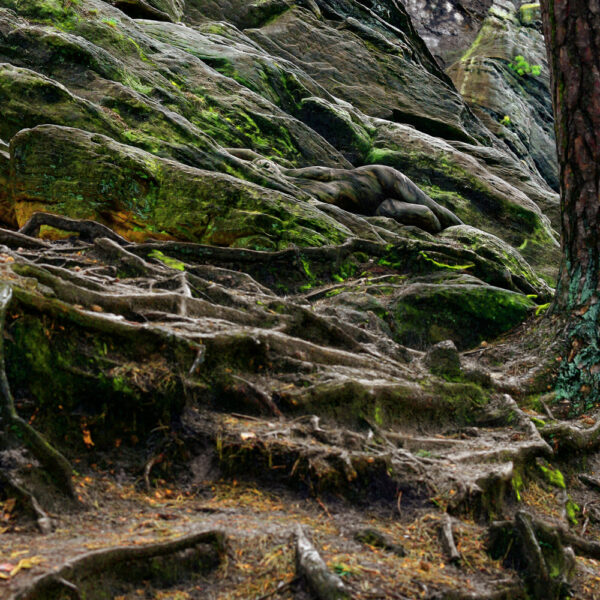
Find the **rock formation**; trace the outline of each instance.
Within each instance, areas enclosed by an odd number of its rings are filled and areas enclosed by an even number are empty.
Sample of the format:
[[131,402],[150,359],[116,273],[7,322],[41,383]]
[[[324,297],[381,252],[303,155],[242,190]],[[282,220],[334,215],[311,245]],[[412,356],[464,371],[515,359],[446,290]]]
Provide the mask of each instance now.
[[[438,6],[414,22],[398,0],[366,3],[350,0],[0,0],[0,255],[4,406],[0,447],[0,502],[12,528],[10,502],[48,534],[46,546],[13,528],[6,534],[12,552],[36,547],[45,563],[15,564],[5,588],[16,598],[124,596],[174,586],[182,596],[265,598],[272,594],[329,593],[360,598],[515,598],[543,570],[557,595],[568,588],[576,552],[580,597],[592,580],[585,570],[598,558],[593,503],[568,456],[574,438],[596,466],[597,426],[581,430],[554,420],[570,416],[544,396],[555,366],[556,342],[542,316],[551,299],[559,261],[556,179],[545,66],[533,8],[455,2],[445,18]],[[166,536],[187,533],[179,542],[134,533],[162,519]],[[111,548],[82,553],[84,541],[109,530]],[[63,564],[49,564],[68,530]],[[434,38],[447,29],[461,40],[435,45]],[[77,517],[76,502],[87,504],[86,518]],[[531,69],[519,75],[517,54]],[[70,481],[69,460],[79,472]]]

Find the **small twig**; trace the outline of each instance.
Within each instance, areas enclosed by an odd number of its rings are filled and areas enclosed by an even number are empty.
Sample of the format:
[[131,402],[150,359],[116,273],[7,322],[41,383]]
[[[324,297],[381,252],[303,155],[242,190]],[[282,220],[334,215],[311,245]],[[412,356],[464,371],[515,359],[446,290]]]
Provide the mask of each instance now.
[[65,597],[65,595],[71,598],[71,600],[79,600],[83,599],[77,586],[63,578],[57,577],[55,580],[57,585],[62,588],[61,593],[61,598]]
[[144,480],[147,492],[150,492],[151,488],[150,481],[149,477],[152,469],[155,465],[161,462],[164,456],[162,452],[160,454],[153,456],[146,464],[144,470]]
[[332,520],[332,516],[331,514],[325,505],[318,496],[316,499],[317,502],[326,514],[330,520],[331,518]]
[[296,531],[296,566],[298,575],[305,577],[309,587],[319,600],[347,600],[349,597],[346,587],[340,578],[336,575],[330,572],[326,564],[316,549],[309,541],[305,535],[299,524]]
[[265,419],[260,418],[249,415],[242,414],[242,413],[231,412],[227,414],[229,415],[238,418],[246,420],[249,420],[259,422],[264,422]]
[[291,579],[286,582],[279,582],[275,589],[261,596],[256,598],[255,600],[265,600],[287,590],[299,580],[299,576],[295,576]]
[[206,346],[201,346],[198,350],[196,357],[188,373],[188,376],[192,376],[200,365],[204,363],[206,351]]
[[461,556],[456,547],[452,530],[452,523],[450,517],[446,512],[441,519],[439,534],[442,546],[445,553],[448,557],[450,562],[457,563],[461,560]]
[[403,492],[404,491],[400,490],[397,497],[397,509],[400,517],[402,515],[401,504],[402,496]]
[[556,420],[552,412],[546,403],[540,398],[539,400],[547,416],[552,420]]

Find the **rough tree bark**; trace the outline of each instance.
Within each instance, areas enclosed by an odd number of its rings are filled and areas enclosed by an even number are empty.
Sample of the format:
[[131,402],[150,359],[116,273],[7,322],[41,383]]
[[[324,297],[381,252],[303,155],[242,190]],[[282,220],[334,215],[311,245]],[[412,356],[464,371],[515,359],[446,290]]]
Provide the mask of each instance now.
[[555,307],[567,320],[567,335],[568,347],[562,362],[556,388],[557,396],[570,399],[578,412],[590,408],[600,400],[600,297],[600,230],[599,226],[600,160],[600,3],[596,0],[541,0],[543,23],[550,68],[558,157],[560,173],[563,259],[561,267]]

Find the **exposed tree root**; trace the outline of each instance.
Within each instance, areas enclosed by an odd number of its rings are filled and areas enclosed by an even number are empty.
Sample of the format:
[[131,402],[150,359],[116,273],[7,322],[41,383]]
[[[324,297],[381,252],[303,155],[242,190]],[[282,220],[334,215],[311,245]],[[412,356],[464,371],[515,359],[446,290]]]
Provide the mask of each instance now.
[[583,483],[588,487],[600,493],[600,479],[592,477],[583,473],[578,475],[579,480]]
[[92,242],[98,237],[108,238],[116,242],[127,246],[129,242],[106,226],[95,221],[87,220],[78,220],[49,213],[40,212],[36,212],[18,232],[24,235],[29,236],[37,235],[42,225],[50,226],[60,230],[78,233],[81,239],[85,241]]
[[350,598],[348,591],[339,577],[330,572],[325,563],[314,546],[308,540],[303,531],[301,526],[298,526],[296,533],[296,566],[298,574],[305,578],[308,585],[311,590],[319,600],[346,600]]
[[103,289],[92,290],[82,285],[76,285],[65,279],[53,274],[48,270],[32,265],[15,265],[15,271],[25,277],[34,277],[44,285],[50,287],[61,300],[73,305],[82,305],[88,307],[100,306],[104,311],[132,317],[143,314],[149,311],[186,316],[193,318],[207,317],[212,318],[228,318],[233,321],[250,325],[260,323],[258,319],[231,308],[225,307],[217,307],[205,300],[183,296],[175,292],[143,293],[116,293],[107,286]]
[[522,511],[517,511],[514,521],[494,522],[490,527],[490,547],[492,554],[508,558],[517,566],[523,569],[533,595],[537,599],[542,600],[562,598],[569,590],[570,586],[569,582],[574,571],[575,564],[574,555],[578,555],[595,559],[600,559],[600,543],[587,540],[569,531],[567,527],[542,520]]
[[[183,262],[209,263],[214,266],[246,270],[260,281],[261,274],[270,268],[275,268],[289,271],[291,267],[303,274],[301,256],[312,263],[327,265],[328,270],[336,268],[353,253],[361,252],[377,258],[385,256],[389,251],[389,246],[382,243],[352,238],[341,245],[282,250],[275,252],[268,252],[242,249],[207,246],[192,243],[172,242],[149,243],[132,245],[130,251],[141,256],[147,256],[153,252],[158,251]],[[528,294],[537,293],[543,301],[551,297],[550,289],[535,289],[530,283],[520,276],[507,274],[506,269],[468,249],[460,247],[453,248],[436,242],[428,242],[406,239],[393,245],[393,249],[408,264],[422,256],[423,250],[443,260],[454,260],[458,264],[473,263],[473,275],[491,284]]]
[[[173,583],[177,582],[177,576],[183,576],[182,570],[193,573],[216,564],[225,550],[226,539],[224,532],[217,530],[194,533],[171,541],[154,543],[141,546],[121,546],[94,551],[84,554],[37,578],[29,585],[15,594],[12,600],[47,600],[57,588],[68,588],[73,593],[91,577],[94,591],[84,596],[90,600],[107,596],[102,592],[101,579],[105,576],[110,579],[119,574],[128,584],[152,575],[161,575]],[[161,564],[156,559],[171,556],[176,560],[174,565]],[[172,570],[172,573],[159,573]],[[197,552],[187,553],[189,549]]]
[[446,513],[445,513],[442,518],[439,531],[440,539],[443,549],[450,562],[457,563],[461,561],[461,556],[456,547],[452,530],[452,521],[450,516]]
[[51,248],[51,244],[27,235],[17,232],[1,228],[0,229],[0,244],[5,245],[11,248],[21,248],[38,250],[42,250]]
[[38,527],[41,533],[46,534],[52,530],[53,526],[52,521],[46,512],[43,510],[35,496],[32,494],[16,481],[7,473],[0,470],[0,483],[19,499],[27,509],[35,515]]
[[558,599],[567,594],[568,586],[568,579],[574,566],[573,552],[568,552],[562,547],[558,534],[544,523],[535,522],[526,512],[518,511],[515,517],[516,531],[520,538],[523,554],[528,566],[528,579],[533,593],[536,598]]
[[[509,289],[531,292],[523,283],[500,272],[498,265],[462,248],[407,239],[395,245],[354,239],[342,245],[268,252],[177,243],[130,244],[98,227],[39,217],[36,222],[80,233],[80,237],[50,244],[21,234],[1,235],[0,270],[13,287],[15,301],[8,314],[6,345],[10,380],[22,415],[37,395],[20,363],[35,371],[35,384],[46,379],[73,390],[70,401],[42,389],[35,423],[54,440],[66,440],[92,461],[99,455],[126,451],[136,456],[135,472],[149,489],[160,455],[190,460],[193,483],[217,475],[309,492],[324,502],[333,499],[400,515],[402,528],[421,510],[435,505],[450,513],[426,535],[439,563],[468,563],[470,555],[459,519],[463,513],[484,518],[514,509],[515,483],[532,460],[553,451],[514,400],[463,370],[460,381],[446,381],[429,373],[419,352],[399,345],[391,319],[335,296],[338,291],[357,297],[373,283],[372,305],[384,304],[380,292],[391,296],[407,283],[405,273],[421,273],[427,281],[435,281],[436,262],[474,265],[470,274]],[[46,575],[35,600],[46,600],[52,588],[67,598],[89,597],[89,586],[108,577],[116,564],[148,563],[149,556],[118,555],[81,558]],[[341,590],[302,531],[296,541],[299,569],[318,598],[344,598],[353,594],[357,573],[345,579]],[[421,597],[496,600],[521,597],[513,581],[503,580],[501,570],[492,576],[474,575],[474,586],[450,591],[412,574],[406,576],[423,583]],[[387,551],[378,553],[390,562],[414,564],[410,535],[402,539],[406,551],[391,537],[363,541]],[[587,556],[596,556],[596,544],[559,531],[559,540]],[[156,443],[156,426],[174,433],[186,452]],[[83,449],[80,415],[92,415],[87,424],[96,447]],[[42,525],[45,513],[35,507],[36,498],[23,489],[21,496]],[[72,398],[97,385],[102,390],[82,407]],[[528,524],[509,523],[512,538],[528,535]],[[538,548],[544,549],[543,535],[535,522],[531,526]],[[466,570],[450,566],[447,575],[467,578]],[[161,466],[161,478],[168,474],[169,457]],[[374,588],[359,597],[379,598]],[[56,430],[53,411],[62,404]],[[385,597],[404,598],[401,593],[386,592]],[[433,262],[422,259],[423,247]],[[333,587],[321,588],[321,578]],[[348,539],[353,552],[359,545]]]
[[17,414],[9,383],[6,374],[4,352],[4,332],[6,311],[12,298],[12,290],[6,283],[0,287],[0,390],[2,394],[2,416],[5,433],[10,436],[12,430],[16,429],[21,435],[25,444],[53,478],[61,491],[71,497],[75,496],[72,478],[72,467],[66,458],[57,450],[39,433]]
[[591,451],[600,446],[600,418],[598,418],[596,424],[586,429],[582,429],[564,422],[553,425],[547,425],[540,430],[541,435],[552,444],[559,451]]

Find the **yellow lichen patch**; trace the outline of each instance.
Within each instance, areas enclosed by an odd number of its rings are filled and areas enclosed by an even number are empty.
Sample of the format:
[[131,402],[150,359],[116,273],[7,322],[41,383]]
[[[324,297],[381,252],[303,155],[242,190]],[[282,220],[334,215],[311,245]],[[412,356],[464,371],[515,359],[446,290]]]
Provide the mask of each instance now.
[[46,240],[59,240],[66,239],[73,236],[73,233],[62,230],[47,225],[43,225],[40,227],[39,238]]
[[48,212],[48,205],[41,202],[36,202],[20,201],[14,203],[14,212],[17,224],[19,228],[23,227],[35,212]]

